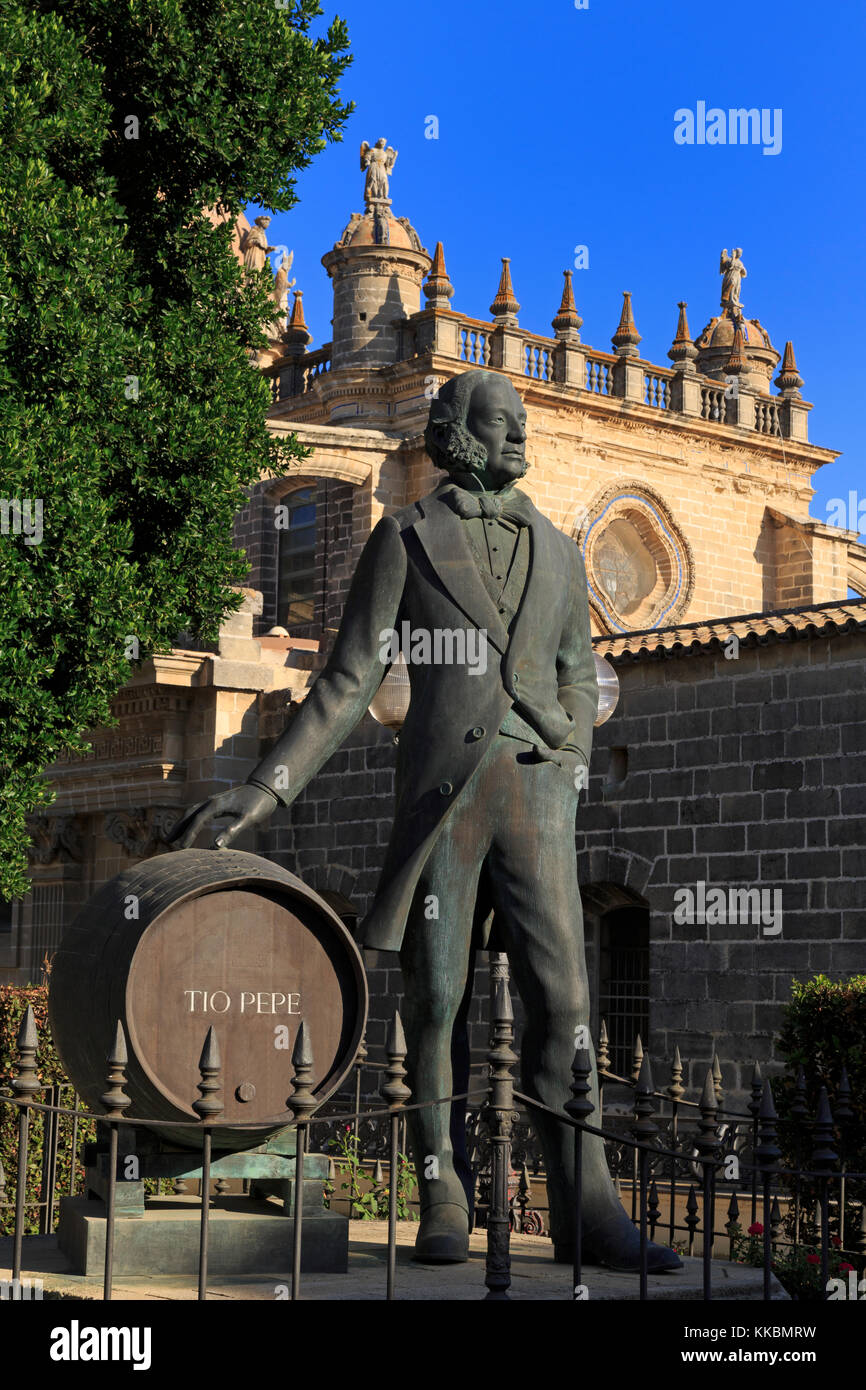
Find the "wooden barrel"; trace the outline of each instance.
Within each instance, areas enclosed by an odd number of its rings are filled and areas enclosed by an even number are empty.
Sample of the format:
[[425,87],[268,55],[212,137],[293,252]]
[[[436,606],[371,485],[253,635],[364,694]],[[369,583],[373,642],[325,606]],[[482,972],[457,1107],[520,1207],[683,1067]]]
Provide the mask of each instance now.
[[[302,1017],[311,1031],[315,1096],[322,1101],[336,1091],[350,1070],[366,1025],[367,989],[362,957],[342,922],[320,897],[293,874],[257,856],[239,851],[186,849],[157,856],[115,877],[92,898],[64,935],[50,974],[49,1012],[54,1038],[67,1074],[88,1107],[101,1113],[108,1055],[119,1019],[127,1034],[129,1115],[140,1120],[192,1120],[192,1125],[158,1131],[165,1142],[198,1146],[202,1134],[191,1102],[198,1098],[198,1062],[209,1025],[214,1027],[221,1055],[224,1122],[213,1134],[219,1149],[243,1149],[263,1142],[290,1122],[291,1052]],[[246,1122],[264,1123],[265,1129],[247,1134],[232,1127]]]

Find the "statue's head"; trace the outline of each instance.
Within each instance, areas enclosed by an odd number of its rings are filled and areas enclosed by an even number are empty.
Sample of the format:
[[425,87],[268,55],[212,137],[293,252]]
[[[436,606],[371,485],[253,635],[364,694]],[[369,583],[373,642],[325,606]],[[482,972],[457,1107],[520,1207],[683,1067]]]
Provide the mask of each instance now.
[[387,142],[385,137],[379,138],[376,143],[376,147],[382,149],[386,147]]
[[734,248],[734,258],[737,259],[741,258],[743,248]]
[[255,224],[265,230],[270,225],[271,219],[268,215],[261,215],[255,218]]
[[497,490],[522,477],[528,468],[525,456],[526,413],[520,397],[507,377],[495,372],[475,370],[463,373],[443,384],[432,403],[425,433],[425,447],[435,466],[452,474],[473,474],[486,489]]

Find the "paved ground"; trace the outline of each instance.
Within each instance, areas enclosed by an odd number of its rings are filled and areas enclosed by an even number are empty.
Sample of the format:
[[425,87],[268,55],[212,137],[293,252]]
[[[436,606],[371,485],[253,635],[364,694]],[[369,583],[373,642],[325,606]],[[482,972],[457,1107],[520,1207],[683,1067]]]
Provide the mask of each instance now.
[[[423,1266],[410,1261],[417,1224],[407,1222],[398,1224],[397,1299],[418,1301],[441,1300],[474,1301],[485,1297],[485,1233],[473,1234],[469,1263],[453,1266]],[[301,1295],[309,1300],[372,1301],[384,1299],[386,1284],[386,1223],[351,1221],[349,1274],[304,1274]],[[568,1266],[553,1264],[551,1243],[544,1237],[518,1236],[512,1237],[512,1300],[570,1300],[571,1276]],[[103,1280],[71,1275],[53,1237],[27,1237],[25,1245],[25,1277],[42,1279],[45,1292],[80,1299],[101,1299]],[[195,1280],[184,1275],[115,1280],[113,1293],[116,1300],[190,1300],[196,1297]],[[215,1277],[208,1282],[210,1300],[271,1300],[288,1295],[289,1275],[283,1276]],[[762,1292],[762,1271],[715,1260],[713,1267],[713,1296],[721,1300],[760,1300]],[[649,1298],[657,1300],[700,1300],[702,1296],[702,1264],[698,1259],[685,1260],[683,1271],[649,1278]],[[583,1278],[589,1300],[629,1300],[638,1298],[638,1277],[588,1267]],[[9,1278],[11,1240],[0,1240],[0,1280]],[[787,1294],[775,1283],[774,1299],[787,1299]]]

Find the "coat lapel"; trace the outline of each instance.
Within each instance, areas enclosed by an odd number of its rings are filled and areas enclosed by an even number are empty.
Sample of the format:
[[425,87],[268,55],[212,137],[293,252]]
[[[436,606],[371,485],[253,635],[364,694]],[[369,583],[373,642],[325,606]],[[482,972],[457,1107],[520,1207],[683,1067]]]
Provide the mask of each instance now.
[[532,641],[537,634],[536,597],[548,592],[558,577],[565,585],[566,577],[556,564],[551,524],[533,505],[529,529],[531,544],[527,581],[521,602],[509,635],[495,604],[483,583],[471,551],[460,519],[448,504],[439,497],[438,490],[416,503],[423,515],[414,524],[414,529],[434,569],[456,604],[475,626],[486,629],[488,640],[502,654],[511,646],[515,659],[525,641]]
[[461,520],[446,502],[433,493],[416,504],[422,511],[422,517],[414,523],[414,529],[436,573],[455,603],[474,626],[486,630],[488,640],[502,655],[508,646],[508,634],[492,598],[483,583],[465,535]]

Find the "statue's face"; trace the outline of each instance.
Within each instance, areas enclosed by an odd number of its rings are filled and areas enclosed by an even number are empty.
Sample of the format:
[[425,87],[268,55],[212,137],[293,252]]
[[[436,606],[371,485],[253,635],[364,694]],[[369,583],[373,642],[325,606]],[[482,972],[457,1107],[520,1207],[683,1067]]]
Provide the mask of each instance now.
[[526,413],[520,398],[510,382],[503,377],[482,382],[472,393],[467,419],[467,426],[471,434],[483,445],[487,452],[486,472],[491,486],[499,488],[525,474]]

